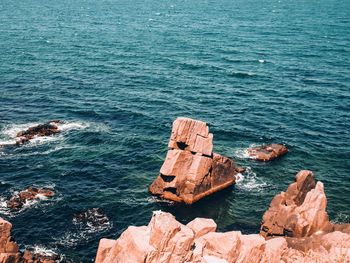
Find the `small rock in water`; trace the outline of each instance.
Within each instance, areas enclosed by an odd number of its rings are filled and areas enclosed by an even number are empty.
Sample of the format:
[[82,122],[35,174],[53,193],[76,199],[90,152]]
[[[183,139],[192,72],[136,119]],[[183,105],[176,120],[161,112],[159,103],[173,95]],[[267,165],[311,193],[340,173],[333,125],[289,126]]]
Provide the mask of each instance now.
[[91,208],[86,211],[76,214],[74,214],[73,218],[73,222],[76,224],[86,224],[87,226],[96,228],[108,225],[110,224],[108,218],[103,212],[100,208]]
[[256,147],[250,148],[248,148],[248,155],[252,158],[261,161],[269,161],[281,156],[287,153],[288,151],[287,147],[283,145],[279,144],[271,144],[269,145],[264,145]]
[[11,197],[6,203],[8,208],[15,210],[19,209],[23,207],[27,200],[39,199],[41,196],[50,197],[54,196],[56,194],[55,193],[52,189],[44,188],[28,187],[28,188]]
[[57,125],[63,123],[61,120],[52,120],[50,122],[31,127],[26,130],[17,133],[16,138],[16,145],[21,145],[31,140],[36,136],[42,137],[45,136],[51,136],[60,132],[60,131]]

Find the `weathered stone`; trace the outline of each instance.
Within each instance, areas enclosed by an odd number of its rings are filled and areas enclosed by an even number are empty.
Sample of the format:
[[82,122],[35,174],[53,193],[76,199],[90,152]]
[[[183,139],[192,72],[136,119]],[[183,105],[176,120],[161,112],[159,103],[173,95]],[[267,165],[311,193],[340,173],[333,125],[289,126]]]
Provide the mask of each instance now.
[[214,220],[210,219],[202,218],[196,218],[187,224],[188,227],[194,232],[195,236],[195,238],[199,238],[199,237],[204,235],[210,232],[215,232],[217,227],[217,226]]
[[248,155],[252,158],[261,161],[269,161],[287,153],[288,151],[287,147],[283,145],[279,144],[271,144],[269,145],[264,145],[256,147],[248,148]]
[[177,202],[183,202],[190,204],[204,197],[229,186],[235,183],[236,175],[241,169],[237,167],[233,161],[228,158],[212,153],[212,140],[213,136],[209,132],[208,126],[204,122],[185,118],[178,118],[174,121],[170,140],[168,153],[165,160],[160,170],[160,174],[150,186],[149,191],[154,195]]
[[[243,235],[238,231],[220,233],[214,232],[213,228],[215,223],[207,219],[198,218],[192,221],[186,226],[178,222],[171,214],[157,211],[153,216],[148,226],[138,227],[129,227],[120,237],[117,241],[103,239],[100,243],[95,263],[125,262],[155,263],[161,262],[168,263],[201,263],[206,262],[225,263],[272,263],[289,262],[293,263],[308,262],[350,262],[350,234],[342,232],[317,233],[305,238],[299,238],[279,237],[266,240],[259,234]],[[204,228],[207,233],[203,234]]]
[[280,236],[282,235],[292,237],[307,237],[319,231],[332,228],[331,227],[326,210],[327,200],[324,191],[323,184],[320,182],[315,182],[312,172],[304,170],[299,172],[296,177],[296,182],[290,185],[285,193],[283,192],[275,197],[271,202],[269,210],[265,212],[260,233],[264,236]]

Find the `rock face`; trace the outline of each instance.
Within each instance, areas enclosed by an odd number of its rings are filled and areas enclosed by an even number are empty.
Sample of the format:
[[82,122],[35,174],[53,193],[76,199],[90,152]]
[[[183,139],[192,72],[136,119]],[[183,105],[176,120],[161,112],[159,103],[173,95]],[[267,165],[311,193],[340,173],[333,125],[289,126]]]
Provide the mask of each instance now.
[[31,252],[26,249],[23,254],[19,251],[19,248],[16,242],[12,241],[11,234],[12,224],[5,220],[0,217],[0,262],[3,263],[55,263],[59,261],[59,257],[56,255],[45,255],[38,253]]
[[63,122],[59,120],[54,120],[47,123],[28,128],[27,130],[17,133],[16,138],[16,145],[20,145],[25,143],[31,140],[36,136],[50,136],[59,133],[60,131],[57,124],[59,124]]
[[169,149],[165,160],[160,170],[160,174],[151,185],[149,188],[149,192],[154,195],[177,202],[183,202],[190,204],[204,197],[229,186],[235,183],[237,171],[242,171],[242,168],[238,167],[231,159],[212,152],[213,148],[213,135],[209,133],[209,129],[205,122],[194,120],[187,118],[177,118],[174,122],[169,143],[168,145]]
[[286,262],[295,263],[320,262],[324,263],[339,262],[350,262],[350,224],[333,224],[329,221],[326,209],[327,202],[322,183],[316,182],[311,171],[302,170],[298,173],[295,182],[290,185],[286,191],[275,196],[268,210],[264,215],[260,234],[243,235],[238,231],[233,231],[222,233],[216,232],[216,223],[210,219],[197,218],[185,225],[181,224],[170,214],[159,211],[155,212],[148,226],[135,227],[131,225],[117,240],[101,239],[99,246],[95,263],[127,263],[131,262],[154,263],[159,262],[168,263],[172,262],[181,263],[226,263],[230,262],[249,263],[277,263]]
[[271,145],[266,145],[250,148],[248,148],[248,155],[252,158],[256,160],[263,161],[269,161],[274,159],[287,153],[288,151],[287,147],[283,145],[279,144],[269,144]]
[[24,190],[13,196],[6,202],[7,207],[13,210],[16,210],[22,208],[27,201],[35,199],[39,199],[41,197],[51,197],[55,195],[55,193],[52,189],[44,188],[43,188],[30,187],[25,190]]
[[12,224],[5,220],[1,218],[0,219],[0,262],[6,263],[15,262],[19,262],[20,256],[19,249],[16,243],[12,241],[11,240],[11,234]]
[[330,231],[333,227],[329,220],[328,215],[326,211],[327,201],[322,182],[315,182],[312,171],[303,170],[298,173],[296,177],[296,182],[291,184],[288,188],[286,192],[282,192],[274,197],[270,205],[270,208],[264,213],[260,234],[266,237],[273,236],[304,237],[310,236],[319,231]]
[[305,239],[279,237],[266,240],[259,234],[243,235],[238,231],[233,231],[222,233],[215,232],[216,228],[215,222],[209,219],[197,218],[186,225],[179,223],[171,214],[157,211],[153,216],[148,226],[135,227],[131,225],[117,240],[101,239],[97,253],[95,263],[108,263],[112,262],[119,263],[156,263],[160,262],[193,263],[211,262],[220,263],[238,262],[243,263],[269,263],[292,262],[296,263],[305,262],[350,262],[350,235],[339,231],[326,234],[314,235]]

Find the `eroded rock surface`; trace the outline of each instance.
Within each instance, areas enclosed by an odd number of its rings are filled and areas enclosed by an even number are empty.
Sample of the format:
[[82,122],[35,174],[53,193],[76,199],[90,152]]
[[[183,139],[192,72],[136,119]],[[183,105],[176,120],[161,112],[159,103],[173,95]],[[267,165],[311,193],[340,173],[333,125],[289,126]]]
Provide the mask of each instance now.
[[43,197],[51,197],[55,195],[55,193],[52,189],[46,188],[28,187],[28,188],[18,193],[13,196],[8,200],[6,202],[7,207],[13,210],[17,210],[22,208],[28,200],[39,199]]
[[198,218],[185,225],[178,222],[171,214],[158,211],[153,214],[148,226],[135,227],[131,226],[116,240],[104,239],[100,241],[95,263],[108,263],[112,262],[119,263],[156,263],[160,262],[193,263],[212,262],[231,263],[235,262],[244,263],[272,263],[291,262],[295,263],[306,262],[349,262],[350,258],[350,234],[338,231],[325,234],[314,235],[304,239],[279,237],[266,240],[259,234],[244,235],[239,231],[233,231],[222,233],[216,232],[216,225],[214,221],[208,219]]
[[234,162],[228,158],[212,152],[213,148],[213,136],[209,131],[208,125],[204,122],[187,118],[178,118],[174,121],[169,144],[169,149],[165,160],[160,170],[160,174],[150,186],[149,191],[154,195],[177,202],[183,202],[190,204],[204,197],[229,186],[235,183],[237,173],[245,171],[240,167],[236,166]]
[[334,228],[330,222],[326,211],[327,199],[324,190],[323,182],[316,182],[311,171],[303,170],[296,175],[296,181],[289,186],[286,192],[282,192],[274,197],[270,205],[269,209],[265,212],[260,233],[265,237],[272,236],[308,237],[319,231],[330,231]]
[[252,158],[256,160],[263,161],[269,161],[277,158],[287,153],[288,151],[287,147],[283,145],[279,144],[272,144],[268,145],[264,145],[256,147],[249,148],[247,149],[248,155]]

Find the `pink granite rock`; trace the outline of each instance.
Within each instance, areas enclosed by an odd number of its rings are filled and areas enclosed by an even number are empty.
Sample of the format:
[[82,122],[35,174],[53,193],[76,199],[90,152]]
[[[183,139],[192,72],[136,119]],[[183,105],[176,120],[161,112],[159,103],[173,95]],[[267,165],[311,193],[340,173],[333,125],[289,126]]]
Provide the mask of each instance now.
[[177,202],[183,202],[190,204],[204,197],[229,186],[235,183],[235,175],[242,169],[236,165],[231,159],[212,152],[213,146],[212,142],[213,136],[209,133],[209,129],[205,122],[184,118],[178,118],[174,121],[169,145],[169,149],[165,160],[160,170],[160,174],[150,186],[149,191],[154,195]]
[[201,263],[205,262],[212,263],[272,263],[289,262],[293,263],[308,262],[350,262],[350,234],[338,231],[329,233],[317,233],[305,238],[278,237],[266,240],[259,234],[244,235],[237,231],[233,231],[221,233],[214,232],[215,223],[207,219],[195,219],[186,226],[178,222],[171,214],[158,211],[153,214],[149,226],[137,227],[129,227],[120,237],[117,241],[101,239],[95,263],[109,263],[114,262],[129,263],[156,263],[160,262],[167,263]]
[[256,147],[248,148],[248,155],[252,158],[261,161],[269,161],[274,159],[287,153],[288,151],[287,147],[283,145],[279,144],[272,144],[268,145],[264,145]]
[[287,191],[275,196],[270,205],[270,207],[265,213],[263,217],[263,221],[260,234],[267,237],[270,236],[279,236],[283,235],[293,237],[306,237],[311,235],[316,232],[331,229],[332,225],[329,221],[328,215],[326,211],[327,201],[322,182],[315,182],[312,172],[304,170],[298,173],[296,177],[296,182],[292,184],[288,187]]

